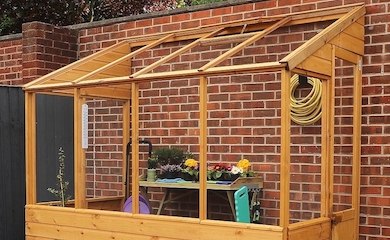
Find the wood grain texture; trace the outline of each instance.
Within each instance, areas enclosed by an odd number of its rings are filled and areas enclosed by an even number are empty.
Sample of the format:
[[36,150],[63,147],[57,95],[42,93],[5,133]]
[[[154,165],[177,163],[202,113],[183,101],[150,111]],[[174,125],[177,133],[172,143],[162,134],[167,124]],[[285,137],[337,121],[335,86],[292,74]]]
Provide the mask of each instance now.
[[188,218],[139,214],[135,215],[128,213],[93,210],[67,208],[44,206],[28,205],[26,208],[26,233],[27,237],[35,237],[51,239],[139,239],[182,239],[186,240],[197,239],[214,240],[217,232],[219,239],[229,240],[248,239],[256,239],[260,236],[264,237],[268,240],[281,240],[282,228],[275,226],[271,226],[207,220],[201,220],[192,218]]

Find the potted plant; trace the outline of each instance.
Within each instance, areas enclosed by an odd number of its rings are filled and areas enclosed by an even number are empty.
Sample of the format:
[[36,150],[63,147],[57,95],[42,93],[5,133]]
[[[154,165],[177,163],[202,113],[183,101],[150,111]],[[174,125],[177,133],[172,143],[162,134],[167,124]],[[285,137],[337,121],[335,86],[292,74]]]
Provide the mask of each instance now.
[[208,167],[207,176],[208,180],[218,181],[220,180],[224,180],[224,175],[230,171],[232,167],[221,163],[218,163],[217,165],[211,166]]
[[178,148],[172,147],[161,147],[163,148],[159,148],[154,151],[154,155],[158,160],[159,164],[162,166],[168,164],[180,165],[182,164],[184,160],[186,155],[184,151],[184,150]]
[[154,151],[154,155],[160,165],[162,173],[162,177],[165,178],[177,178],[182,169],[182,167],[181,167],[186,156],[184,150],[178,148],[172,147],[163,147],[159,148]]
[[198,161],[194,160],[196,159],[188,158],[184,163],[184,167],[182,170],[183,174],[184,174],[183,178],[184,180],[188,180],[197,181],[199,178],[199,168]]
[[166,164],[161,166],[162,175],[164,178],[171,179],[177,178],[179,174],[182,170],[182,167],[180,165],[176,164]]
[[157,158],[153,157],[149,157],[147,163],[148,163],[147,176],[147,181],[152,182],[156,181],[156,169],[158,165],[158,161]]

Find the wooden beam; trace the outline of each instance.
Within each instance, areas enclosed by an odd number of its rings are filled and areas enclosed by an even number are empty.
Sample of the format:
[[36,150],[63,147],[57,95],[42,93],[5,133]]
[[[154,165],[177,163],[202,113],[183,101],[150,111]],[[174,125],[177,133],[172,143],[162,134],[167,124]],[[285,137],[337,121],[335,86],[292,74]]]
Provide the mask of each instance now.
[[129,99],[131,95],[130,88],[126,89],[113,87],[97,87],[93,88],[85,88],[81,89],[81,93],[80,91],[81,96],[89,97],[108,98],[125,100]]
[[199,155],[200,153],[200,167],[199,188],[200,186],[199,193],[199,204],[200,202],[199,211],[199,216],[200,220],[207,219],[207,182],[206,184],[207,176],[207,84],[207,80],[208,81],[207,77],[202,76],[200,79],[200,150]]
[[37,174],[36,165],[36,93],[26,92],[25,95],[25,134],[26,140],[25,138],[26,160],[26,204],[36,204],[37,200],[37,185],[36,172]]
[[[360,209],[360,173],[361,169],[360,165],[361,157],[361,126],[362,104],[362,58],[360,55],[358,63],[354,67],[354,73],[353,96],[353,157],[352,184],[352,208],[356,209]],[[354,218],[354,228],[355,236],[359,236],[359,211],[355,211]]]
[[259,33],[257,32],[252,32],[248,33],[243,33],[230,35],[224,36],[214,37],[201,40],[200,46],[210,46],[220,44],[228,44],[242,42]]
[[167,72],[152,73],[144,74],[132,79],[127,76],[103,79],[86,80],[74,85],[68,82],[53,84],[49,84],[34,86],[32,86],[28,89],[23,89],[26,91],[57,91],[63,89],[72,89],[77,86],[78,87],[95,87],[107,84],[113,85],[118,84],[125,84],[133,82],[151,81],[155,79],[164,80],[184,78],[198,77],[203,76],[216,76],[226,74],[240,74],[249,73],[266,72],[279,71],[285,68],[286,65],[278,62],[270,62],[268,63],[247,64],[232,66],[228,66],[214,67],[209,69],[204,72],[200,72],[196,69],[188,70],[182,70]]
[[328,157],[329,163],[327,164],[328,170],[327,177],[328,175],[328,184],[329,184],[327,200],[327,210],[329,214],[333,214],[334,182],[334,142],[335,128],[334,130],[335,122],[335,98],[336,92],[335,94],[336,71],[336,48],[332,45],[332,72],[331,77],[328,82],[328,89],[329,87],[328,96],[328,110],[329,116],[328,114],[329,134],[329,142]]
[[321,217],[331,217],[333,210],[333,173],[334,151],[334,121],[335,89],[334,91],[335,83],[335,48],[336,47],[332,46],[331,51],[332,59],[331,63],[332,67],[332,71],[330,78],[322,82],[323,88],[322,105],[321,144],[321,210]]
[[231,56],[242,50],[249,45],[262,38],[266,36],[280,27],[281,27],[291,20],[291,17],[287,17],[277,22],[268,28],[262,31],[251,37],[235,47],[229,50],[203,66],[202,67],[197,70],[199,71],[204,71],[208,69],[217,65]]
[[[83,97],[93,99],[97,99],[120,100],[118,101],[128,100],[130,95],[130,86],[131,85],[127,84],[129,86],[127,90],[123,88],[118,85],[116,85],[112,87],[109,86],[105,87],[100,87],[82,88],[81,91],[81,97]],[[40,93],[50,95],[58,96],[73,97],[73,89],[63,89],[61,90],[54,90],[41,92],[37,92]]]
[[134,82],[133,82],[131,86],[132,95],[131,100],[131,132],[132,140],[131,138],[132,147],[131,152],[132,150],[132,214],[138,214],[139,212],[139,155],[139,84]]
[[312,72],[307,70],[296,68],[295,67],[292,71],[292,73],[303,75],[308,77],[312,77],[322,79],[328,79],[329,77],[329,76],[317,73],[318,72]]
[[115,50],[117,48],[124,47],[122,46],[128,44],[128,41],[123,41],[110,46],[105,48],[78,61],[71,63],[66,66],[59,69],[43,76],[35,80],[24,85],[23,86],[23,87],[27,87],[35,85],[40,84],[45,81],[56,77],[73,69],[83,65],[89,62],[89,61],[93,61],[96,58],[111,52]]
[[283,239],[286,240],[288,236],[287,235],[287,229],[289,222],[290,206],[289,208],[290,200],[290,146],[291,142],[290,135],[291,118],[290,113],[290,84],[291,72],[287,70],[282,70],[281,79],[281,140],[280,179],[280,225],[283,229]]
[[293,69],[300,63],[306,59],[315,52],[345,29],[351,24],[356,21],[365,14],[365,6],[360,6],[355,8],[344,16],[339,19],[309,40],[294,51],[285,57],[279,62],[286,63],[289,69]]
[[[77,83],[81,81],[89,78],[95,76],[95,75],[115,66],[136,56],[137,55],[142,53],[164,42],[168,39],[174,37],[174,34],[168,34],[168,35],[145,46],[118,59],[109,63],[109,64],[103,66],[73,81],[73,83]],[[129,52],[130,50],[130,45],[129,47]]]
[[130,74],[130,78],[134,78],[141,75],[149,72],[167,62],[183,53],[188,51],[201,43],[202,39],[208,38],[216,35],[221,32],[224,29],[222,28],[214,31],[197,40],[196,40],[189,44],[172,53],[148,66],[137,72],[131,75]]
[[81,97],[79,88],[75,88],[74,91],[74,178],[75,192],[74,190],[75,196],[75,208],[87,208],[86,195],[86,166],[85,151],[82,147],[82,106],[85,102],[85,99]]

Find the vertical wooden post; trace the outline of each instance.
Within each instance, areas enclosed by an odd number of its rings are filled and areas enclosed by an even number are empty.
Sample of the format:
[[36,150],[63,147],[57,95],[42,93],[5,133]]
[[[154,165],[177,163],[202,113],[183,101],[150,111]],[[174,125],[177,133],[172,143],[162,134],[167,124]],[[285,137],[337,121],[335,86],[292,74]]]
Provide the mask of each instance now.
[[290,196],[289,198],[290,190],[290,141],[291,143],[290,134],[291,121],[290,110],[290,84],[291,72],[287,70],[282,70],[281,75],[281,157],[280,184],[280,226],[283,227],[283,240],[288,238],[287,232],[287,228],[289,224],[289,215],[290,209],[289,204]]
[[352,208],[355,209],[354,228],[353,230],[357,239],[359,235],[359,220],[360,198],[360,181],[361,141],[361,130],[362,98],[362,58],[360,55],[358,58],[358,63],[354,67],[353,104],[353,159],[352,182]]
[[322,97],[322,107],[321,150],[321,216],[326,217],[331,217],[333,210],[333,181],[334,149],[334,113],[335,97],[334,93],[335,83],[335,49],[332,45],[332,71],[331,78],[326,80],[322,81],[323,90]]
[[36,93],[26,92],[25,95],[25,134],[26,140],[25,138],[26,158],[26,204],[36,204],[37,200],[36,173]]
[[82,104],[85,103],[85,99],[81,98],[80,88],[75,88],[74,91],[74,164],[75,198],[75,208],[87,208],[86,195],[86,166],[85,151],[82,147]]
[[139,84],[132,81],[131,88],[132,92],[131,103],[131,116],[132,124],[131,122],[132,130],[132,169],[132,213],[135,214],[139,213],[139,155]]
[[122,194],[126,196],[128,196],[129,190],[129,182],[127,182],[127,175],[126,177],[128,166],[129,168],[127,161],[127,144],[130,138],[130,100],[126,100],[123,105],[123,122],[122,120],[123,125],[122,148],[123,149],[122,154],[122,180],[125,184],[125,181],[127,185],[123,184],[122,189]]
[[200,160],[199,193],[199,216],[200,220],[207,219],[207,181],[206,183],[207,177],[207,77],[202,76],[200,79]]

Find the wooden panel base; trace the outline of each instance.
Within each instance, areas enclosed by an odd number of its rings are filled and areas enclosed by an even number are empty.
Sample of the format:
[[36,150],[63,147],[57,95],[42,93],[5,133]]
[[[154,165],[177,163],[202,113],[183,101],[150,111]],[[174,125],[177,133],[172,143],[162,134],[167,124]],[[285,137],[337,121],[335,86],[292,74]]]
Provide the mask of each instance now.
[[308,220],[308,221],[291,224],[289,225],[288,230],[288,239],[291,240],[299,240],[303,239],[318,240],[329,240],[330,238],[331,227],[331,223],[329,218],[317,218],[319,219]]
[[[116,211],[121,211],[124,203],[124,196],[116,196],[114,197],[105,197],[86,199],[87,205],[88,205],[88,209],[103,210]],[[38,203],[38,205],[55,206],[60,206],[62,202],[58,201],[53,201],[49,202],[46,202]],[[71,200],[66,203],[66,207],[74,208],[74,204],[75,206],[74,200]]]
[[153,239],[166,240],[185,239],[189,240],[194,239],[222,239],[226,240],[245,239],[257,239],[259,238],[267,240],[282,240],[282,227],[273,226],[209,220],[200,220],[196,218],[189,218],[140,214],[134,215],[130,213],[83,209],[78,209],[36,205],[26,205],[26,239],[32,240],[41,239],[110,239],[123,240],[134,239]]

